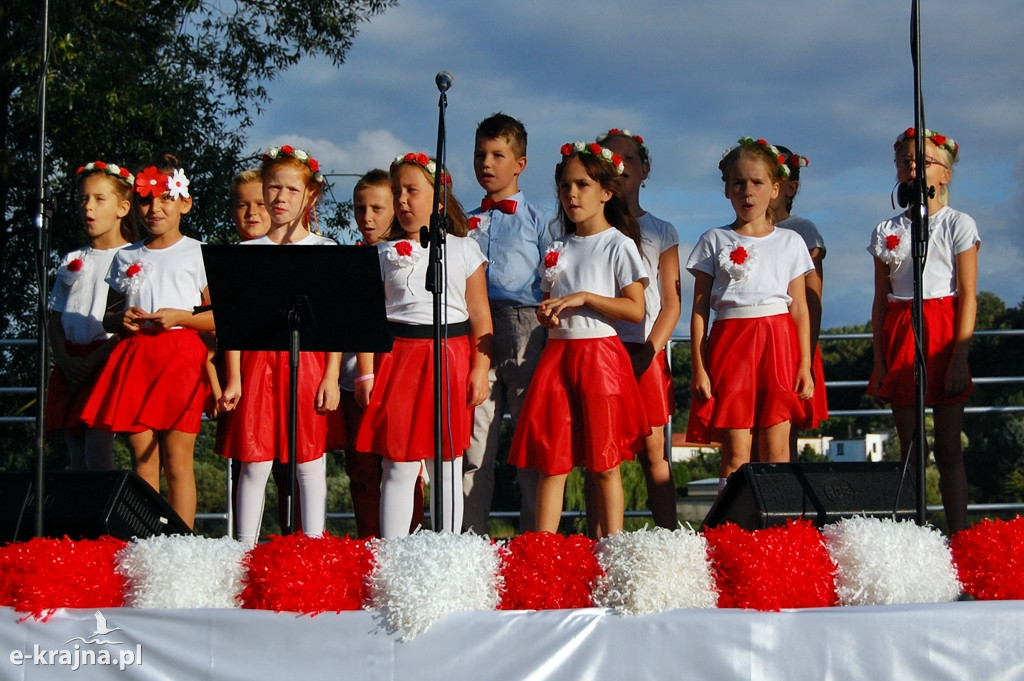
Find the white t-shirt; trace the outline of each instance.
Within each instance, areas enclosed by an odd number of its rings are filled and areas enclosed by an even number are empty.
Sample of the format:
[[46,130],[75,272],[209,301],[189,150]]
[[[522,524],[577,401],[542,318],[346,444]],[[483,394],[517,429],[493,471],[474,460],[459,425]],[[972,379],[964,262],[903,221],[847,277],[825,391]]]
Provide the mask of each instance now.
[[802,237],[809,252],[816,248],[821,249],[821,258],[824,259],[826,254],[826,247],[822,236],[814,222],[806,218],[793,214],[787,218],[777,223],[776,226],[794,231]]
[[[549,247],[545,262],[557,251],[557,261],[551,267],[541,263],[541,288],[553,298],[585,291],[608,297],[620,297],[622,288],[639,281],[646,288],[649,282],[648,272],[634,242],[615,228],[610,228],[594,235],[584,236],[569,234],[556,239]],[[560,315],[560,326],[549,330],[549,337],[558,339],[614,337],[617,333],[614,320],[586,306],[564,310]]]
[[[710,308],[718,312],[732,308],[793,302],[788,293],[789,282],[813,270],[813,263],[802,238],[792,230],[774,228],[772,232],[762,237],[754,237],[738,234],[729,225],[709,230],[702,235],[687,259],[686,269],[692,273],[703,272],[713,277]],[[739,256],[745,251],[746,258]]]
[[649,212],[637,219],[641,227],[642,247],[642,258],[650,283],[645,289],[645,318],[643,322],[633,323],[615,319],[614,324],[622,341],[641,343],[646,341],[662,308],[662,300],[659,273],[660,258],[663,253],[679,243],[678,232],[672,224],[656,217]]
[[82,345],[87,344],[95,340],[108,338],[112,335],[104,330],[102,324],[106,309],[109,286],[106,280],[111,264],[117,252],[128,245],[110,249],[98,249],[88,246],[72,251],[65,255],[57,272],[56,280],[48,300],[48,309],[61,314],[61,324],[67,341]]
[[137,242],[118,251],[111,265],[106,282],[125,296],[127,307],[138,307],[147,312],[152,312],[162,308],[189,310],[202,304],[202,292],[208,287],[200,241],[184,236],[170,247],[159,249],[148,249],[143,242]]
[[[929,239],[923,274],[923,298],[928,299],[947,297],[956,294],[956,256],[982,242],[975,221],[968,215],[944,205],[929,221]],[[878,224],[873,231],[872,238],[867,250],[889,265],[889,278],[892,290],[888,297],[890,301],[913,300],[913,264],[911,256],[911,219],[904,213]],[[888,250],[885,246],[886,236],[896,236],[900,243],[896,248]]]
[[[385,293],[387,317],[389,321],[411,324],[428,325],[433,324],[433,292],[426,290],[426,273],[429,260],[429,249],[421,246],[418,241],[403,240],[379,242],[377,246]],[[469,238],[446,235],[444,249],[445,292],[442,298],[449,325],[466,321],[469,317],[466,296],[466,280],[482,265],[487,261],[476,242]],[[409,253],[405,256],[400,253],[408,249]]]

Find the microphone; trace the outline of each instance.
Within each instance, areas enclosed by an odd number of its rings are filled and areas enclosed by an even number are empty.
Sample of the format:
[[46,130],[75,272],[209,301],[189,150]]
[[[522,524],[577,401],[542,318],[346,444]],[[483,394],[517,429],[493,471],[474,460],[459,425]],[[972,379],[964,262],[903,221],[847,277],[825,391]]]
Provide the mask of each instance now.
[[444,93],[452,87],[454,80],[454,76],[448,71],[439,71],[435,77],[435,82],[440,93]]

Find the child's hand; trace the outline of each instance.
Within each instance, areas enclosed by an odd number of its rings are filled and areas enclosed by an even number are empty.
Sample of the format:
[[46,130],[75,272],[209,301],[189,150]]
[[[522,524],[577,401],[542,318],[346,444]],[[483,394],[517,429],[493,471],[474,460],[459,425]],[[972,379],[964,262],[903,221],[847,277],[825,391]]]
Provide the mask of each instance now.
[[472,408],[481,404],[487,398],[489,391],[488,371],[481,368],[475,368],[470,371],[467,384],[467,407]]
[[237,407],[242,395],[241,383],[235,381],[229,381],[225,387],[218,401],[218,408],[220,412],[228,412],[232,411]]
[[645,373],[650,366],[656,354],[652,343],[648,340],[640,350],[630,355],[633,372],[636,377],[639,377]]
[[374,379],[372,375],[356,382],[354,392],[355,399],[357,404],[364,409],[368,406],[374,384]]
[[132,334],[137,333],[140,329],[142,323],[147,313],[142,308],[136,307],[130,307],[125,310],[121,322],[123,328],[128,332]]
[[315,406],[318,413],[337,410],[340,403],[340,389],[337,381],[326,377],[321,383],[317,393]]
[[580,307],[586,304],[588,294],[585,292],[579,292],[556,298],[549,298],[541,302],[538,307],[538,317],[543,326],[556,327],[560,324],[559,315],[563,310]]
[[958,395],[967,390],[970,384],[970,378],[968,366],[966,359],[962,359],[955,355],[954,356],[947,370],[945,381],[945,391],[947,395]]
[[710,400],[712,396],[710,378],[706,371],[701,370],[695,372],[691,381],[691,393],[697,398],[704,401]]
[[812,375],[810,370],[801,368],[797,372],[795,387],[795,391],[801,400],[808,400],[813,397],[814,389],[814,384]]
[[93,368],[90,362],[86,358],[69,356],[56,362],[65,379],[66,385],[70,393],[77,393],[88,381],[93,373]]
[[192,316],[189,311],[171,308],[161,308],[154,312],[143,315],[140,317],[149,327],[163,331],[178,326],[182,326],[183,322]]
[[884,364],[876,363],[873,368],[869,382],[868,392],[872,395],[876,404],[880,406],[887,406],[886,402],[878,397],[878,392],[882,385],[887,374],[887,370]]

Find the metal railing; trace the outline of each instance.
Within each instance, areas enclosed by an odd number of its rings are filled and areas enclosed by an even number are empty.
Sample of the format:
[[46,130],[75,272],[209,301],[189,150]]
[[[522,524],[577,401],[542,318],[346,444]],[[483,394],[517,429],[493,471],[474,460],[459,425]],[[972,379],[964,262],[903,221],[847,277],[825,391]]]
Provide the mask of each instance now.
[[[1024,412],[1024,405],[972,405],[969,401],[964,414],[1008,414]],[[882,408],[830,409],[829,417],[865,417],[891,415],[891,410]],[[976,504],[968,507],[970,512],[976,513],[1024,511],[1024,504]],[[975,385],[999,385],[1024,384],[1024,376],[973,377]],[[861,333],[821,334],[820,343],[865,340],[872,340],[872,333]],[[826,380],[825,385],[827,390],[859,389],[866,390],[867,378],[863,380]],[[983,330],[975,332],[974,337],[1024,337],[1024,329],[1008,330]],[[36,339],[23,339],[0,338],[0,352],[5,348],[36,347]],[[33,395],[37,390],[35,386],[0,386],[0,395]],[[230,512],[222,512],[197,514],[196,521],[224,521],[230,529]],[[35,423],[35,416],[4,415],[0,416],[0,424]],[[675,344],[691,342],[689,336],[673,336],[666,349],[670,366],[672,349]],[[355,515],[350,512],[329,512],[327,519],[353,521]],[[518,511],[492,512],[492,517],[513,518],[518,517]],[[581,511],[565,511],[563,518],[579,518],[584,515]],[[228,498],[231,498],[231,486],[230,461],[227,461],[227,478]],[[651,515],[646,511],[627,511],[627,517],[640,517]],[[928,506],[929,513],[941,511],[941,506]]]

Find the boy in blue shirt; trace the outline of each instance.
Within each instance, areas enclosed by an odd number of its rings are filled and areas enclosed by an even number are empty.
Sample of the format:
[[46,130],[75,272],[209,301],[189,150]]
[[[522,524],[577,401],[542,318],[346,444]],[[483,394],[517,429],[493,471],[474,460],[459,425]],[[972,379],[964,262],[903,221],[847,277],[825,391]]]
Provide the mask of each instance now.
[[[546,332],[537,319],[536,313],[541,297],[539,266],[549,243],[562,232],[552,211],[527,202],[518,187],[518,177],[526,168],[527,133],[521,122],[502,113],[495,113],[477,125],[474,154],[474,169],[477,180],[486,193],[480,207],[470,211],[470,237],[476,240],[488,260],[486,271],[494,334],[490,374],[491,390],[489,398],[475,410],[473,440],[463,459],[465,508],[463,530],[484,534],[493,495],[495,460],[503,414],[508,411],[515,427],[533,372],[546,341]],[[522,498],[520,531],[533,531],[538,472],[521,468],[517,473]]]

